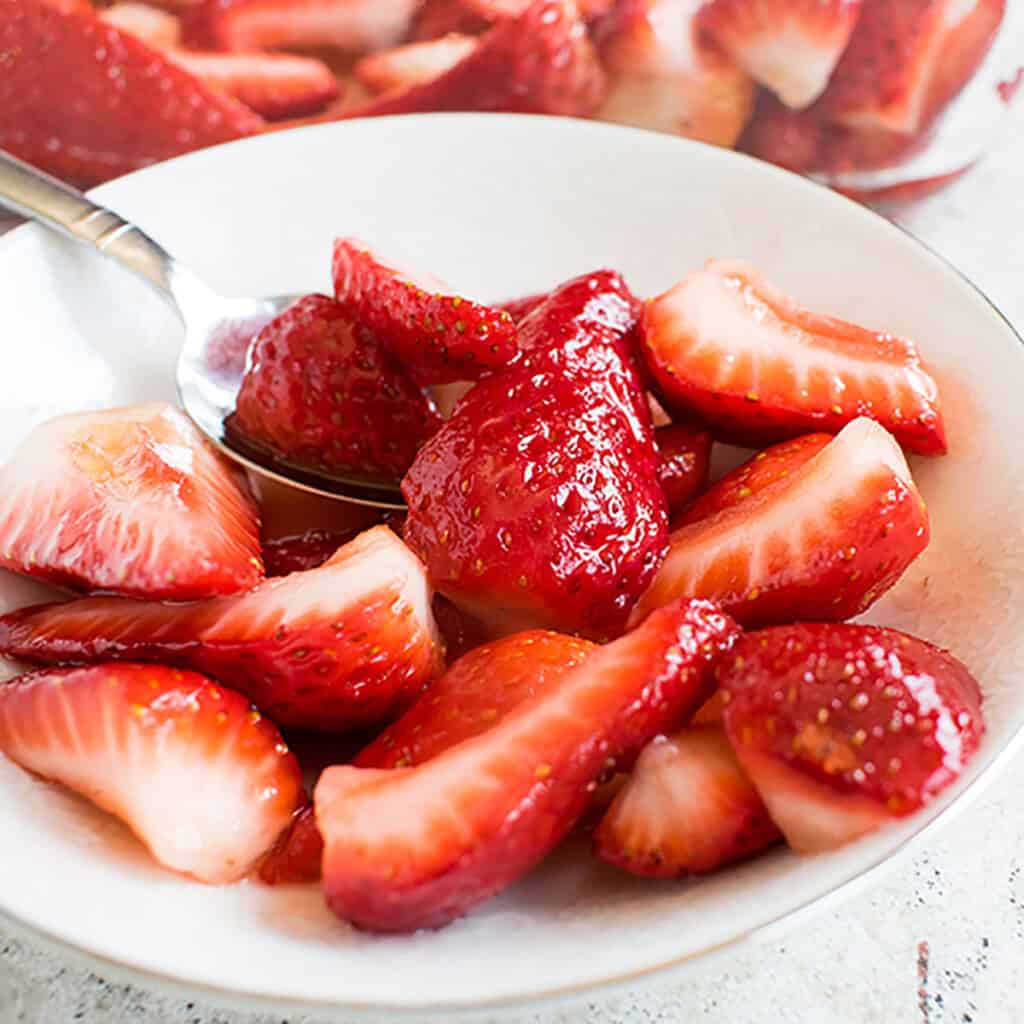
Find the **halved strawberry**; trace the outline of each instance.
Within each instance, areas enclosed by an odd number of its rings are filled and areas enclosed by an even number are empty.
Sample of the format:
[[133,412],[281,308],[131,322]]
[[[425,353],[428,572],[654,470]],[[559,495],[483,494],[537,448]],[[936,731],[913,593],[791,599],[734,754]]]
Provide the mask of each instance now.
[[678,515],[707,486],[712,440],[711,434],[703,428],[684,424],[672,424],[656,429],[655,442],[659,456],[659,481],[667,502],[670,519]]
[[324,886],[328,905],[341,917],[362,928],[391,932],[443,926],[525,874],[565,836],[586,806],[599,776],[620,756],[632,757],[651,737],[685,719],[709,692],[712,665],[733,640],[736,627],[709,603],[682,601],[655,614],[638,630],[594,652],[544,693],[529,699],[491,729],[444,751],[418,767],[384,770],[340,766],[327,769],[313,794],[317,821],[325,841]]
[[705,873],[763,850],[781,837],[757,792],[741,768],[722,729],[716,726],[694,726],[670,737],[658,736],[643,749],[633,770],[602,819],[593,837],[596,856],[633,874],[656,878],[672,878],[694,873]]
[[386,263],[355,239],[337,239],[334,246],[333,269],[335,296],[344,314],[374,333],[419,383],[433,384],[475,379],[510,362],[517,352],[515,324],[506,312],[455,295],[445,283],[428,275],[406,272]]
[[353,69],[354,76],[367,88],[376,93],[383,93],[409,88],[432,80],[448,71],[474,51],[480,43],[474,36],[453,32],[439,38],[410,43],[368,55],[360,60]]
[[0,566],[65,586],[172,600],[187,600],[231,593],[255,586],[262,578],[256,507],[226,462],[221,459],[183,413],[160,402],[100,412],[88,412],[58,417],[35,428],[0,469]]
[[104,22],[87,8],[64,9],[36,0],[0,0],[0,147],[62,178],[89,186],[191,150],[236,139],[260,131],[265,124],[257,114],[177,66],[132,35]]
[[238,694],[222,688],[199,674],[154,666],[122,664],[35,672],[0,686],[0,748],[7,757],[34,773],[67,786],[127,823],[160,864],[204,882],[219,884],[240,880],[285,831],[303,796],[299,767],[275,727]]
[[415,386],[393,356],[338,303],[317,294],[301,299],[262,329],[253,342],[231,426],[248,440],[266,448],[283,461],[328,472],[349,473],[394,480],[408,469],[421,445],[438,429],[442,420],[426,396]]
[[991,45],[1004,16],[1007,0],[865,0],[862,16],[847,49],[837,67],[823,101],[827,116],[848,126],[916,135],[926,128],[972,77]]
[[753,633],[742,638],[721,666],[721,685],[729,697],[724,716],[726,730],[739,760],[790,845],[801,854],[839,847],[893,819],[912,813],[958,778],[978,747],[985,730],[979,685],[965,666],[947,652],[899,631],[871,626],[798,623]]
[[270,886],[311,883],[319,880],[321,876],[321,866],[324,844],[316,823],[313,805],[310,803],[294,817],[290,825],[261,863],[258,872],[259,880]]
[[428,686],[410,709],[358,755],[353,763],[363,768],[398,768],[419,765],[445,750],[492,727],[526,699],[548,691],[559,679],[583,661],[597,647],[586,640],[554,632],[539,630],[519,633],[472,650],[450,667],[444,675]]
[[682,596],[715,599],[745,625],[762,625],[801,619],[842,620],[862,612],[891,587],[929,542],[927,511],[910,475],[903,453],[889,433],[868,419],[858,419],[796,470],[697,520],[681,526],[672,533],[668,553],[652,585],[634,610],[633,622],[668,601]]
[[120,0],[111,6],[101,10],[98,15],[105,22],[134,36],[154,48],[163,50],[179,46],[181,33],[179,20],[176,15],[144,3],[133,2],[133,0]]
[[188,605],[171,605],[102,597],[23,609],[0,618],[0,649],[13,658],[44,664],[122,660],[164,663],[201,671],[244,693],[280,725],[342,731],[384,720],[407,707],[422,685],[440,669],[441,653],[430,609],[430,590],[422,566],[385,526],[372,528],[342,548],[322,568],[268,581],[247,594]]
[[924,454],[944,454],[946,439],[936,383],[922,363],[913,341],[809,312],[763,279],[748,263],[713,261],[646,305],[642,326],[644,354],[665,405],[698,416],[725,439],[757,447],[818,430],[836,432],[858,416],[867,416],[882,424],[909,450]]
[[650,419],[628,346],[634,318],[631,296],[616,274],[585,275],[559,288],[520,325],[520,341],[526,352],[513,368],[478,382],[456,408],[452,417],[421,451],[402,484],[409,510],[404,537],[427,564],[431,579],[441,592],[500,634],[538,626],[605,637],[622,629],[632,604],[652,579],[663,553],[668,528],[665,500],[660,488]]
[[732,146],[739,137],[752,112],[756,88],[749,76],[731,59],[700,35],[697,19],[702,0],[621,0],[601,26],[601,54],[609,76],[608,96],[596,113],[598,119],[676,134],[724,146]]
[[804,108],[822,95],[856,25],[864,0],[712,0],[700,10],[699,23],[753,78],[776,93],[790,108]]

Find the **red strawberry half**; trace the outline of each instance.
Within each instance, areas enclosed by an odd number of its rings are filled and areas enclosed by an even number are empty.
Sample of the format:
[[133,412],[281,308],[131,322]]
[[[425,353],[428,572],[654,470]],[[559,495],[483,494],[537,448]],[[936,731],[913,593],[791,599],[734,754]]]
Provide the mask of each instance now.
[[[929,542],[928,516],[900,449],[892,437],[872,421],[857,420],[808,460],[805,451],[791,454],[794,471],[783,474],[779,456],[771,455],[774,470],[760,484],[754,476],[736,492],[740,500],[724,501],[712,490],[705,499],[709,507],[722,506],[705,518],[686,523],[672,532],[668,554],[654,582],[634,611],[634,622],[665,602],[682,596],[715,599],[745,625],[766,625],[798,619],[843,620],[861,612],[891,587]],[[728,492],[736,477],[720,485]]]
[[698,416],[727,439],[756,447],[817,430],[836,432],[859,415],[881,422],[907,449],[924,454],[944,454],[946,441],[937,388],[911,341],[806,311],[766,281],[747,263],[712,261],[648,304],[643,321],[643,349],[664,404]]
[[406,713],[357,756],[355,765],[367,768],[397,768],[420,764],[450,747],[491,728],[524,700],[551,689],[559,679],[583,661],[597,647],[586,640],[548,631],[527,631],[479,647],[459,659],[444,675],[429,686]]
[[343,306],[321,295],[305,296],[261,330],[253,342],[231,426],[249,440],[267,448],[284,461],[328,472],[394,479],[406,472],[420,446],[440,427],[440,416],[391,355],[363,326],[355,326]]
[[552,687],[525,702],[491,729],[444,751],[418,767],[384,770],[332,766],[321,778],[314,793],[317,821],[325,840],[324,885],[328,906],[343,918],[363,928],[391,932],[444,925],[521,877],[562,839],[585,808],[599,776],[620,756],[633,756],[648,739],[690,715],[712,687],[710,667],[733,640],[735,626],[708,603],[679,603],[660,611],[636,631],[594,652]]
[[722,730],[716,726],[694,726],[670,737],[658,736],[643,750],[630,777],[614,799],[594,835],[596,856],[629,872],[646,877],[667,878],[709,871],[761,851],[780,837],[757,792],[741,768]]
[[480,43],[472,36],[453,32],[439,38],[410,43],[366,56],[355,65],[353,72],[358,80],[372,92],[383,93],[410,88],[432,80],[445,73],[472,53]]
[[183,414],[169,405],[156,403],[62,416],[36,427],[0,470],[0,566],[66,586],[173,600],[186,600],[236,592],[255,585],[262,579],[256,508],[231,471]]
[[54,174],[86,187],[191,150],[228,141],[262,130],[261,117],[181,68],[128,33],[103,22],[89,9],[66,9],[35,0],[0,0],[0,147]]
[[812,853],[842,845],[890,820],[910,814],[958,778],[977,749],[984,732],[980,689],[969,671],[948,652],[895,630],[866,626],[798,623],[746,635],[722,665],[721,684],[729,698],[724,715],[726,729],[738,758],[790,845],[799,852]]
[[207,883],[225,883],[239,880],[269,850],[288,825],[303,796],[299,768],[275,727],[238,694],[220,687],[198,674],[145,665],[103,665],[32,673],[0,686],[0,751],[33,773],[68,786],[127,823],[162,865]]
[[684,424],[674,424],[656,429],[655,440],[659,456],[659,480],[667,501],[670,517],[675,517],[699,494],[705,489],[708,477],[712,439],[711,434],[705,429]]
[[771,89],[791,108],[805,108],[821,95],[856,26],[863,0],[712,0],[701,9],[699,23],[754,79]]
[[280,725],[340,731],[378,722],[402,710],[440,667],[440,651],[430,610],[430,591],[421,565],[386,527],[375,527],[341,549],[320,569],[271,580],[244,595],[188,605],[169,605],[99,597],[58,605],[45,605],[14,612],[0,619],[0,649],[13,658],[39,663],[123,660],[168,663],[201,671],[244,693]]
[[421,451],[402,484],[409,510],[405,538],[426,563],[433,583],[449,598],[501,634],[538,626],[601,636],[621,631],[632,604],[652,579],[663,553],[667,530],[665,501],[658,482],[656,455],[645,400],[627,349],[632,320],[630,300],[617,283],[601,275],[586,275],[559,288],[519,326],[526,354],[513,368],[479,382],[458,405],[452,417]]

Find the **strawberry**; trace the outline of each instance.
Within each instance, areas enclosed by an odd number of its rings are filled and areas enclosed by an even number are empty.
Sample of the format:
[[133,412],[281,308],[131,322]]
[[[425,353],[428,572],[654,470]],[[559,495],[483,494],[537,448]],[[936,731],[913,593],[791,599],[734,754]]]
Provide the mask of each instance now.
[[238,694],[222,688],[198,674],[154,666],[123,664],[34,672],[0,686],[0,750],[20,766],[47,779],[60,782],[126,822],[160,864],[205,883],[237,882],[265,854],[286,828],[303,795],[298,764],[275,727]]
[[[504,18],[521,16],[528,8],[532,0],[461,0],[467,9],[490,21],[496,21]],[[599,18],[608,13],[614,4],[614,0],[577,0],[576,5],[581,15],[588,20]]]
[[254,340],[230,426],[245,439],[267,449],[283,461],[329,473],[364,475],[373,478],[394,479],[406,472],[420,446],[440,427],[441,419],[431,403],[365,327],[356,325],[341,305],[323,296],[310,294],[293,305],[263,328]]
[[741,768],[721,728],[714,726],[695,726],[669,737],[658,736],[642,750],[633,771],[601,820],[593,838],[596,856],[633,874],[655,878],[672,878],[694,873],[706,873],[761,851],[780,837],[757,792]]
[[472,650],[453,664],[446,673],[427,688],[405,714],[358,755],[353,764],[366,768],[398,768],[421,764],[445,750],[491,728],[525,700],[552,689],[562,677],[583,661],[597,647],[586,640],[548,631],[537,630],[519,633]]
[[404,537],[425,562],[435,587],[498,634],[539,626],[601,637],[620,631],[633,603],[653,577],[663,553],[667,531],[667,512],[658,480],[650,419],[628,346],[634,317],[632,301],[616,274],[583,275],[561,287],[519,326],[524,354],[513,368],[480,381],[460,402],[451,418],[421,451],[401,486],[409,508]]
[[416,16],[411,34],[412,41],[431,41],[452,33],[467,35],[477,35],[491,26],[488,20],[469,10],[463,0],[424,0]]
[[[868,419],[858,419],[801,466],[703,518],[680,526],[671,535],[668,553],[652,585],[634,611],[633,622],[668,601],[682,596],[714,599],[745,625],[766,625],[798,619],[842,620],[860,613],[891,587],[929,542],[929,518],[901,451],[889,433]],[[708,505],[714,505],[718,496],[709,496]]]
[[102,597],[24,609],[0,617],[0,650],[12,657],[41,664],[124,660],[166,663],[203,672],[244,693],[280,725],[339,731],[379,722],[401,711],[440,666],[440,650],[430,610],[430,591],[421,565],[386,527],[374,527],[344,547],[319,569],[270,580],[246,594],[187,605],[171,605]]
[[126,32],[150,46],[162,50],[177,47],[180,42],[180,23],[177,16],[144,3],[138,3],[131,0],[120,0],[111,6],[100,11],[99,16],[104,22]]
[[336,765],[323,774],[314,793],[316,817],[324,842],[324,889],[328,904],[336,914],[361,928],[394,932],[441,927],[523,876],[565,836],[586,807],[597,780],[620,757],[633,757],[650,738],[688,716],[711,688],[711,666],[732,641],[736,627],[707,602],[681,602],[657,612],[640,629],[592,653],[551,688],[527,700],[491,729],[453,746],[417,767],[385,770]]
[[707,486],[712,440],[711,434],[703,428],[686,424],[671,424],[655,430],[655,443],[658,449],[659,461],[658,471],[659,481],[667,502],[670,518],[675,517]]
[[721,665],[721,684],[729,698],[724,714],[725,728],[739,760],[789,843],[797,852],[810,853],[835,848],[892,820],[912,813],[957,779],[976,751],[984,732],[981,691],[971,673],[948,652],[896,630],[860,625],[796,624],[748,634]]
[[304,572],[319,568],[341,547],[353,540],[360,531],[332,532],[314,529],[297,536],[277,538],[265,541],[262,548],[267,577],[281,577],[297,572]]
[[912,341],[809,312],[767,282],[747,263],[713,261],[646,305],[643,323],[643,351],[665,406],[700,417],[725,439],[757,447],[818,430],[835,433],[856,417],[868,416],[882,424],[909,450],[929,455],[946,452],[946,439],[936,383],[923,365]]
[[399,42],[405,34],[419,5],[419,0],[239,0],[202,0],[182,18],[186,42],[199,49],[246,51],[285,48],[333,48],[353,52],[386,48]]
[[472,36],[453,32],[438,38],[411,43],[365,56],[354,67],[353,74],[366,88],[377,94],[410,88],[432,80],[448,71],[472,53],[480,43]]
[[160,402],[100,412],[88,412],[58,417],[35,428],[0,469],[0,566],[65,586],[172,600],[187,600],[232,593],[256,585],[264,576],[258,547],[258,521],[255,506],[230,469],[182,412]]
[[355,239],[338,239],[334,245],[333,268],[335,296],[344,314],[374,333],[419,384],[434,384],[473,379],[490,370],[501,368],[516,356],[516,327],[508,313],[453,294],[447,285],[435,278],[400,270],[382,261]]
[[609,78],[608,96],[595,115],[600,119],[670,133],[730,147],[736,142],[752,112],[756,89],[751,78],[728,57],[700,35],[697,19],[702,0],[621,0],[601,26],[601,53]]
[[192,150],[260,132],[264,123],[259,116],[182,69],[128,33],[103,22],[90,10],[59,8],[38,0],[0,0],[0,147],[52,173],[86,187]]
[[791,108],[805,108],[821,95],[857,24],[863,0],[710,0],[699,13],[699,23],[748,74],[777,94]]
[[517,324],[548,298],[549,293],[545,292],[521,297],[504,302],[500,307],[506,311]]
[[968,82],[990,47],[1005,14],[1006,0],[879,0],[866,0],[859,25],[835,71],[823,102],[828,117],[851,127],[870,128],[914,136],[923,131]]
[[258,872],[259,881],[271,886],[309,883],[317,881],[321,878],[321,863],[324,843],[316,824],[313,806],[310,802],[293,819],[290,825],[261,863]]

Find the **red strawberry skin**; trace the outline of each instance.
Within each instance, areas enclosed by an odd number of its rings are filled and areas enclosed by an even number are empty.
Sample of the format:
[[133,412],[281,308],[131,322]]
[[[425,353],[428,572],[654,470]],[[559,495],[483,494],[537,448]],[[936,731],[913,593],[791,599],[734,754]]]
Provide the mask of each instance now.
[[61,782],[127,823],[163,865],[207,883],[225,883],[241,879],[285,830],[302,797],[299,767],[274,726],[242,698],[197,674],[157,666],[122,664],[35,672],[0,686],[0,748],[12,761],[45,778]]
[[440,290],[441,282],[419,283],[414,275],[406,274],[383,263],[363,245],[354,239],[339,239],[334,243],[333,274],[336,300],[344,314],[374,333],[418,383],[426,385],[478,379],[484,373],[506,366],[516,355],[516,330],[511,317],[503,311]]
[[171,664],[200,671],[244,693],[280,725],[331,731],[349,730],[388,719],[408,705],[425,682],[440,670],[440,647],[430,612],[430,593],[421,566],[387,528],[377,526],[341,549],[322,568],[267,582],[243,596],[176,606],[103,597],[89,598],[63,605],[43,605],[14,612],[0,618],[0,649],[13,658],[43,664],[121,660]]
[[706,487],[709,472],[712,435],[706,429],[685,424],[672,424],[655,430],[655,441],[659,456],[659,480],[667,502],[670,516],[674,518]]
[[460,658],[448,671],[425,690],[410,709],[358,755],[353,764],[366,768],[399,768],[418,765],[454,745],[488,730],[526,699],[546,692],[597,648],[588,641],[563,634],[539,630],[520,633],[477,648]]
[[395,479],[407,470],[420,446],[438,429],[442,420],[428,399],[366,329],[355,325],[341,305],[324,296],[310,295],[300,300],[262,329],[254,340],[231,424],[233,428],[286,462],[323,471]]
[[258,875],[260,882],[272,886],[313,883],[321,878],[321,863],[324,844],[317,827],[313,806],[309,804],[295,816],[290,826],[260,865]]
[[0,147],[47,171],[86,187],[201,147],[230,141],[260,131],[264,123],[258,115],[181,68],[133,36],[101,21],[91,10],[62,8],[39,0],[0,0]]
[[[833,844],[819,833],[816,821],[799,817],[799,810],[817,804],[841,817],[844,806],[857,810],[855,825],[861,825],[864,810],[874,808],[879,820],[910,814],[958,778],[980,744],[984,731],[979,685],[968,670],[949,653],[899,631],[871,626],[804,623],[765,630],[745,636],[723,662],[719,681],[728,698],[724,714],[726,731],[740,760],[790,842],[796,849],[808,852]],[[793,798],[785,808],[787,790]]]
[[599,637],[620,632],[631,607],[653,577],[662,556],[667,534],[667,509],[658,481],[650,418],[628,346],[631,318],[626,298],[594,286],[595,276],[585,275],[559,288],[520,325],[520,342],[527,351],[514,368],[481,381],[459,404],[450,420],[421,451],[402,484],[409,511],[404,538],[425,562],[436,588],[501,634],[538,626]]
[[550,690],[527,701],[490,730],[445,751],[416,768],[380,770],[333,766],[320,779],[314,797],[318,824],[325,840],[324,887],[328,905],[341,917],[364,929],[391,933],[441,927],[521,877],[564,837],[587,805],[598,776],[619,757],[632,757],[653,736],[688,717],[712,687],[711,666],[734,639],[735,627],[709,603],[678,603],[654,615],[638,630],[594,652]]

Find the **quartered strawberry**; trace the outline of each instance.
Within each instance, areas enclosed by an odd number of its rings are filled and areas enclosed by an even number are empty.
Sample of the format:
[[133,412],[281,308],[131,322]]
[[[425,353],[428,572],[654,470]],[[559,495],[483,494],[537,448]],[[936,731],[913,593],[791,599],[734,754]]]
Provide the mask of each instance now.
[[445,925],[525,874],[565,836],[586,807],[598,779],[618,757],[633,757],[651,737],[687,718],[712,687],[711,667],[735,637],[735,625],[707,602],[680,602],[658,612],[636,631],[596,651],[544,692],[527,700],[490,730],[455,745],[417,767],[386,770],[339,766],[326,770],[314,793],[317,822],[324,839],[324,889],[328,904],[336,914],[362,928],[392,933]]
[[300,300],[264,327],[253,342],[230,427],[248,440],[262,446],[286,462],[328,472],[356,474],[394,480],[408,469],[421,445],[440,427],[441,418],[423,392],[412,382],[394,356],[363,326],[356,323],[341,305],[324,296],[310,295]]
[[655,432],[655,442],[659,457],[659,481],[667,502],[670,519],[674,519],[707,486],[712,442],[712,436],[706,429],[686,424],[673,424],[659,428]]
[[721,665],[721,685],[729,697],[724,716],[726,730],[739,760],[790,845],[801,854],[836,848],[890,821],[914,812],[959,777],[978,747],[985,730],[980,687],[967,668],[946,651],[898,631],[872,626],[798,623],[744,636]]
[[89,186],[192,150],[259,132],[265,124],[257,114],[182,69],[132,35],[104,22],[91,10],[60,8],[38,0],[0,0],[0,147],[64,179]]
[[353,68],[354,76],[367,88],[376,94],[406,89],[432,80],[448,71],[474,51],[480,42],[471,35],[453,32],[441,37],[407,44],[364,56]]
[[856,417],[867,416],[882,424],[909,450],[923,454],[944,454],[946,439],[936,383],[922,363],[913,341],[809,312],[763,279],[748,263],[713,261],[646,305],[642,326],[644,354],[665,406],[699,417],[725,439],[757,447],[815,431],[836,432]]
[[110,410],[66,415],[39,425],[19,446],[0,470],[0,566],[65,586],[171,600],[188,600],[232,593],[252,587],[262,579],[256,507],[227,464],[220,458],[183,413],[161,402]]
[[317,826],[313,807],[311,803],[294,817],[290,825],[261,863],[258,872],[259,880],[270,886],[311,883],[319,880],[321,876],[321,866],[324,844]]
[[753,78],[776,93],[791,108],[805,108],[823,93],[857,23],[863,0],[711,0],[700,10],[699,23]]
[[849,126],[913,135],[921,133],[969,81],[990,47],[1005,14],[1007,0],[865,0],[862,16],[849,45],[835,71],[823,102],[828,117]]
[[[703,518],[674,529],[666,557],[652,585],[634,611],[633,622],[668,601],[680,597],[702,597],[717,601],[745,625],[766,625],[798,619],[842,620],[860,613],[893,585],[929,542],[929,524],[926,510],[898,444],[885,430],[868,419],[858,419],[812,457],[786,475],[761,486]],[[710,496],[707,503],[713,506],[721,496]]]
[[755,854],[781,838],[757,792],[741,768],[722,729],[716,726],[693,726],[670,737],[658,736],[643,749],[633,770],[602,819],[593,837],[596,856],[633,874],[655,878],[672,878],[694,873],[704,873]]
[[600,119],[674,134],[731,147],[739,137],[752,112],[756,88],[749,76],[729,57],[701,35],[697,19],[702,0],[621,0],[601,26],[601,55],[609,77],[608,96],[595,115]]
[[475,379],[510,362],[517,352],[515,325],[508,313],[453,294],[446,284],[431,276],[403,271],[384,262],[359,241],[339,238],[334,244],[333,267],[335,297],[345,315],[374,333],[381,343],[387,346],[404,368],[420,384],[433,384]]
[[132,35],[156,49],[167,49],[177,47],[181,38],[180,21],[176,15],[148,4],[122,0],[100,11],[99,16],[105,22]]
[[386,527],[375,527],[340,549],[322,568],[271,580],[243,595],[192,604],[174,605],[101,597],[24,609],[0,617],[0,650],[14,658],[42,664],[120,660],[166,663],[203,672],[244,693],[280,725],[339,731],[379,722],[405,709],[425,682],[440,669],[441,654],[430,609],[430,590],[422,566]]
[[0,749],[8,758],[37,775],[64,784],[124,821],[162,865],[206,883],[225,884],[243,878],[285,830],[303,797],[299,767],[274,725],[254,710],[247,700],[195,673],[154,666],[123,664],[34,672],[0,686]]
[[472,650],[453,664],[444,675],[428,686],[408,711],[359,754],[353,763],[363,768],[398,768],[419,765],[445,750],[492,727],[526,699],[546,692],[597,648],[594,644],[579,638],[548,631],[538,630],[519,633]]
[[409,508],[404,537],[425,562],[436,588],[499,634],[537,626],[604,637],[622,629],[631,606],[653,577],[663,553],[667,532],[666,504],[657,477],[657,461],[649,415],[628,348],[633,319],[630,296],[612,287],[613,277],[587,274],[560,287],[519,326],[525,353],[513,368],[480,381],[460,402],[451,418],[421,451],[401,486]]

